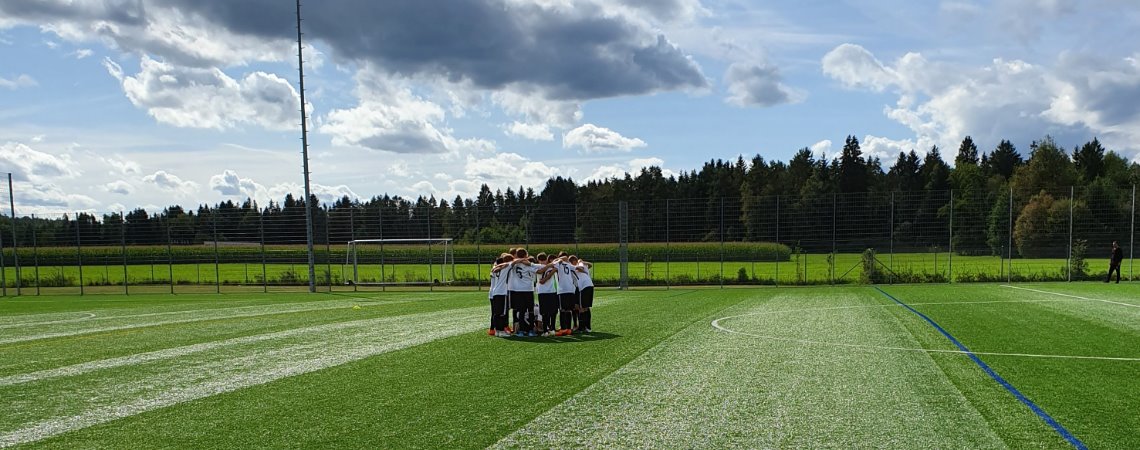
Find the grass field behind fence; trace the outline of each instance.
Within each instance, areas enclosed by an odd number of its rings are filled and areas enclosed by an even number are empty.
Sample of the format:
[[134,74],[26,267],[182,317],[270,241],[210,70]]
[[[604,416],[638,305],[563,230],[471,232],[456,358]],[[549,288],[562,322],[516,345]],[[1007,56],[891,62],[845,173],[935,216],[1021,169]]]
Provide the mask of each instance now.
[[[858,254],[837,254],[833,265],[827,254],[796,254],[788,261],[721,261],[715,257],[706,259],[692,258],[664,261],[630,260],[629,269],[630,284],[639,285],[754,284],[840,284],[859,283],[864,272],[863,256]],[[122,264],[85,265],[81,271],[84,286],[121,286],[125,274],[131,285],[169,285],[172,274],[175,286],[220,284],[228,286],[261,286],[266,279],[268,285],[304,285],[308,279],[307,267],[303,260],[293,264],[271,263],[264,266],[259,263],[203,263],[169,265],[164,262],[128,265],[125,272]],[[962,256],[943,253],[878,254],[876,268],[886,283],[947,282],[953,272],[953,281],[1042,281],[1067,279],[1066,259],[1015,259],[1011,261],[997,257]],[[385,264],[383,268],[386,282],[426,282],[437,280],[463,285],[485,284],[490,264],[438,264],[422,264]],[[80,268],[76,266],[21,267],[22,286],[32,288],[38,284],[44,287],[75,287],[80,285]],[[318,284],[342,287],[354,278],[353,266],[337,261],[333,263],[318,262],[316,269]],[[619,263],[600,262],[594,264],[594,278],[601,285],[616,285],[620,277]],[[365,282],[381,282],[381,264],[361,264],[356,269],[356,279]],[[1102,278],[1107,271],[1107,264],[1098,260],[1089,262],[1088,272],[1075,280]],[[16,268],[7,266],[4,275],[8,288],[16,286]],[[1124,279],[1131,279],[1131,262],[1126,260],[1122,270]]]
[[1003,448],[1073,448],[1060,435],[925,320],[886,296],[904,301],[939,325],[1088,448],[1140,448],[1140,391],[1133,385],[1140,366],[1140,303],[1129,285],[1078,284],[962,285],[951,291],[935,286],[758,289],[599,290],[594,315],[594,334],[557,338],[495,338],[485,335],[488,314],[485,294],[477,292],[414,292],[305,294],[40,296],[0,299],[0,425],[0,446],[24,444],[31,448],[177,447],[524,448],[577,447],[704,448]]

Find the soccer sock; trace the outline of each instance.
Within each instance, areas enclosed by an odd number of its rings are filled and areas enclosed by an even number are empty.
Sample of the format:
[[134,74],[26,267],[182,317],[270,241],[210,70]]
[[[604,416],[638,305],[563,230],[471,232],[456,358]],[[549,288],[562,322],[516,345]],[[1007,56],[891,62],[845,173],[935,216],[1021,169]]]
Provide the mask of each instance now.
[[571,325],[571,321],[572,319],[569,310],[561,310],[559,316],[560,325],[560,329],[569,329]]
[[591,312],[588,308],[581,313],[582,316],[581,321],[582,325],[581,327],[585,329],[591,329]]
[[573,327],[578,329],[581,325],[580,316],[580,312],[574,309],[573,314]]

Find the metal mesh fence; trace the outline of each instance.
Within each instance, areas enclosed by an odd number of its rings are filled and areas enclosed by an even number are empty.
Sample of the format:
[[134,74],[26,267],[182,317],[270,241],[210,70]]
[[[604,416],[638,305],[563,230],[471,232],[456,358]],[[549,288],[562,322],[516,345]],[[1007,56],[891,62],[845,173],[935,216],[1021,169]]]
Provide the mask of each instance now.
[[[1135,187],[1096,185],[1048,190],[948,191],[661,199],[625,202],[552,202],[520,200],[510,204],[482,199],[455,204],[377,200],[365,204],[346,203],[314,209],[314,272],[316,283],[325,291],[391,288],[355,285],[351,280],[469,289],[486,288],[486,273],[496,257],[511,247],[526,247],[531,254],[567,252],[594,263],[594,279],[601,286],[786,285],[872,283],[1070,281],[1105,279],[1113,240],[1125,251],[1121,279],[1132,282],[1136,220]],[[303,203],[291,202],[269,208],[228,203],[195,211],[131,212],[13,215],[11,205],[0,209],[0,287],[6,295],[172,292],[220,292],[296,290],[309,283]],[[452,239],[446,253],[436,242],[382,245],[354,264],[345,244],[358,239],[443,239]]]

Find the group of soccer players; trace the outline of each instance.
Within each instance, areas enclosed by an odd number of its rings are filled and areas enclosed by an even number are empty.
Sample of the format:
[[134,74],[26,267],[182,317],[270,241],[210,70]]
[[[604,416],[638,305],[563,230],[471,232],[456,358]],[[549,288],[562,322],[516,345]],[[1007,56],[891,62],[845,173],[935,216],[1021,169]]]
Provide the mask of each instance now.
[[[554,256],[543,253],[531,257],[525,248],[513,248],[496,259],[490,273],[491,279],[489,294],[491,309],[491,325],[487,334],[500,337],[519,336],[565,336],[570,334],[591,332],[591,311],[594,287],[590,273],[593,264],[562,252]],[[536,290],[538,294],[537,305],[535,301]],[[559,322],[556,329],[555,321],[556,316]],[[508,323],[513,318],[513,325]]]

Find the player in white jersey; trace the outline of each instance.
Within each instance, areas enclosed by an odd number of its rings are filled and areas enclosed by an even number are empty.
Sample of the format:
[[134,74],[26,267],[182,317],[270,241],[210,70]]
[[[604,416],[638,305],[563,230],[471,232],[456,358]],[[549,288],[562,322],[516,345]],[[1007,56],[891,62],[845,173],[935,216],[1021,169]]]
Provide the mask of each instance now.
[[509,263],[514,258],[507,254],[503,254],[495,260],[495,264],[490,271],[491,282],[489,290],[489,298],[491,306],[491,328],[488,333],[500,337],[506,337],[510,335],[505,329],[508,321],[507,294],[507,282]]
[[539,266],[528,261],[526,249],[518,249],[516,254],[518,258],[511,262],[510,273],[508,280],[508,297],[511,307],[514,311],[515,332],[517,336],[534,336],[532,318],[535,301],[534,294],[534,287],[535,279]]
[[592,264],[584,260],[580,260],[574,261],[578,258],[572,257],[571,262],[576,263],[575,271],[577,277],[579,292],[579,302],[580,310],[579,331],[587,333],[592,332],[592,319],[591,308],[593,304],[594,296],[594,287],[591,274]]
[[560,309],[559,328],[555,335],[558,336],[564,336],[572,333],[574,314],[577,308],[577,300],[578,300],[576,279],[574,266],[568,262],[565,252],[561,252],[553,265],[553,269],[555,273],[557,285],[557,291]]
[[540,318],[542,322],[542,328],[535,331],[543,336],[550,336],[554,335],[556,326],[554,322],[559,308],[559,301],[556,288],[555,271],[551,265],[552,256],[541,252],[537,257],[538,263],[542,266],[538,272],[540,274],[537,282],[536,289],[538,295]]

